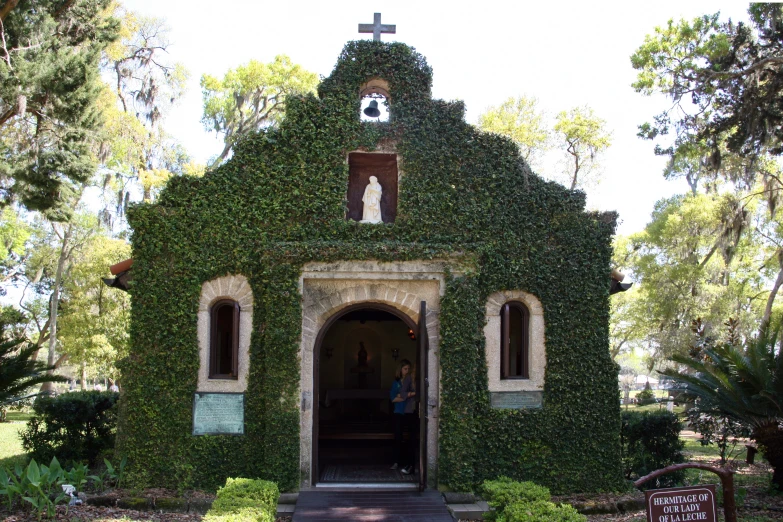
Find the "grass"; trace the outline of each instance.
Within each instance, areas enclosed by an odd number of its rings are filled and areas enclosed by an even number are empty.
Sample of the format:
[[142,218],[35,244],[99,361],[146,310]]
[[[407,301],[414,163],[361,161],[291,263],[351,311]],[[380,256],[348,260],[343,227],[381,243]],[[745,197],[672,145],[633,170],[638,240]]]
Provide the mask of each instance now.
[[[621,411],[636,411],[640,412],[651,411],[662,411],[666,410],[666,405],[662,403],[652,403],[654,404],[642,405],[630,405],[632,404],[621,405]],[[673,406],[673,413],[680,415],[684,414],[685,409],[684,405],[678,402],[678,406]]]
[[[754,466],[747,465],[745,461],[746,455],[746,450],[744,442],[739,442],[727,456],[727,463],[736,469],[734,480],[736,487],[757,487],[764,488],[769,486],[772,473],[760,453],[757,454]],[[719,467],[719,450],[717,445],[702,446],[698,440],[693,438],[684,438],[685,444],[684,452],[686,456],[686,460],[700,462]],[[686,484],[691,485],[720,482],[718,476],[709,472],[689,468],[686,472]]]
[[[19,434],[26,426],[26,422],[6,422],[0,424],[0,466],[8,467],[12,467],[16,464],[25,465],[27,458],[22,447],[21,441]],[[10,421],[12,418],[12,412],[9,412],[8,416]]]
[[11,422],[26,422],[32,418],[33,414],[28,412],[18,411],[8,411],[7,414],[7,420]]

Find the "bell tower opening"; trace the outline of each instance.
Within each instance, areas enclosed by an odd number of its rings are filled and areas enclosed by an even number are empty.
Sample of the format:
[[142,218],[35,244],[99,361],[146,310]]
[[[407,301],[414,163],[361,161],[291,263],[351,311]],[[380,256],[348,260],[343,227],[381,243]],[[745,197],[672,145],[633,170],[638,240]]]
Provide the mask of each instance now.
[[361,121],[381,122],[388,122],[390,119],[390,105],[391,97],[389,93],[389,89],[388,82],[380,78],[373,78],[363,85],[360,90],[361,105],[360,108],[360,117]]
[[[410,370],[415,371],[418,347],[414,325],[408,318],[377,305],[352,308],[324,326],[317,352],[317,390],[318,398],[317,429],[318,483],[384,482],[415,483],[418,479],[418,469],[405,473],[403,469],[408,461],[413,464],[417,452],[419,427],[414,421],[408,426],[402,426],[394,411],[395,405],[390,398],[401,363],[410,361]],[[414,420],[419,418],[412,414],[408,417]],[[400,430],[400,434],[395,435],[395,429]]]

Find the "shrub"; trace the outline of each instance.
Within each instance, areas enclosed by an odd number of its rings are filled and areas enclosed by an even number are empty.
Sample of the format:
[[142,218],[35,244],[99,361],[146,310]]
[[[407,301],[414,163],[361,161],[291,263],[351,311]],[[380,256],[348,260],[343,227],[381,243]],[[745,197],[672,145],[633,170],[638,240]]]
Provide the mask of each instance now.
[[650,404],[655,402],[654,392],[652,390],[649,382],[647,382],[643,390],[638,393],[636,397],[637,400],[640,405]]
[[520,501],[532,502],[538,500],[549,501],[551,497],[549,491],[546,487],[537,485],[531,482],[518,482],[506,477],[499,477],[498,479],[485,481],[481,487],[484,497],[493,508],[502,510],[507,505],[513,502]]
[[33,405],[33,416],[21,435],[23,448],[39,461],[48,461],[56,456],[61,462],[70,463],[87,461],[90,467],[94,466],[102,452],[113,449],[116,430],[116,405],[119,395],[115,392],[79,391],[60,395],[56,397],[39,397]]
[[485,498],[493,510],[484,514],[484,519],[499,522],[582,522],[587,519],[578,513],[572,506],[563,505],[557,506],[549,501],[551,497],[548,488],[529,482],[517,482],[507,477],[501,477],[495,480],[489,480],[484,482],[481,489]]
[[709,409],[704,409],[701,401],[697,400],[695,405],[687,411],[688,424],[695,432],[701,435],[699,442],[704,446],[716,444],[718,448],[721,464],[724,465],[742,438],[748,438],[751,434],[751,428],[731,418]]
[[564,504],[556,505],[551,502],[540,500],[532,502],[515,502],[506,506],[505,510],[496,518],[497,522],[584,522],[587,520],[585,516],[577,512],[573,506]]
[[279,498],[279,491],[276,483],[268,481],[242,478],[228,478],[225,486],[218,490],[216,499],[204,519],[205,522],[275,522],[277,502]]
[[[680,439],[681,426],[677,416],[668,411],[648,412],[622,411],[622,420],[621,439],[622,445],[624,473],[626,478],[635,480],[656,470],[674,464],[684,462],[682,451],[684,444]],[[670,487],[682,482],[686,471],[682,470],[667,474],[645,484],[642,488],[659,487]]]

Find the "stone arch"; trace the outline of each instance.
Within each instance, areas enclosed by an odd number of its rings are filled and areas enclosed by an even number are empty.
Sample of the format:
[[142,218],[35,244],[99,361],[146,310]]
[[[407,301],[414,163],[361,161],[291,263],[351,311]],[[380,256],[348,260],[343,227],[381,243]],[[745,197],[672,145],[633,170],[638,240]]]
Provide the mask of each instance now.
[[[488,373],[488,387],[490,392],[513,391],[541,391],[544,387],[546,360],[544,311],[540,300],[532,294],[521,290],[507,290],[493,293],[488,297],[486,305],[486,321],[484,329],[485,341],[485,349]],[[505,380],[500,378],[501,342],[501,328],[500,311],[502,306],[509,301],[516,301],[525,304],[530,313],[529,343],[530,351],[530,370],[529,379],[521,379]]]
[[[210,280],[203,283],[199,301],[197,334],[199,350],[198,392],[225,392],[240,393],[246,391],[247,387],[249,364],[249,352],[253,313],[253,296],[251,287],[246,277],[240,274],[221,277]],[[209,343],[210,309],[213,304],[221,299],[230,299],[236,301],[240,306],[238,360],[238,376],[237,380],[219,379],[209,379]]]
[[[398,288],[386,282],[379,282],[368,285],[357,285],[321,296],[312,304],[303,308],[302,337],[302,346],[305,353],[304,359],[309,350],[310,362],[317,335],[328,319],[349,306],[364,303],[370,304],[375,303],[384,304],[398,310],[408,316],[415,324],[419,319],[419,306],[422,299],[419,295]],[[438,345],[438,310],[428,303],[427,325],[430,349]]]

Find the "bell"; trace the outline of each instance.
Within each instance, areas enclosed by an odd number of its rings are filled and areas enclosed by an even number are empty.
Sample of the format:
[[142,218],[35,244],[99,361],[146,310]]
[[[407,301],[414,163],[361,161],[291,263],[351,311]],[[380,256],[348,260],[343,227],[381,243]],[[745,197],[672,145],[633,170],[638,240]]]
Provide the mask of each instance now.
[[372,100],[367,107],[363,111],[366,116],[373,118],[379,117],[381,113],[378,109],[378,103],[376,100]]

